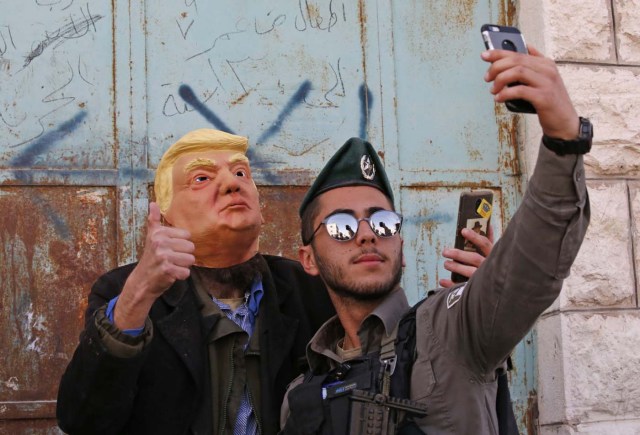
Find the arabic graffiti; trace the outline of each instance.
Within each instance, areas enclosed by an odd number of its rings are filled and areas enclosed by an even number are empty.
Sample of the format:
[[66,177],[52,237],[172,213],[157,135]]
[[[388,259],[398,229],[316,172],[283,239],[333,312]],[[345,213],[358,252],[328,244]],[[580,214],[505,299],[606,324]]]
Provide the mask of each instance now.
[[66,123],[58,120],[73,117],[73,106],[82,110],[96,89],[94,54],[70,47],[68,51],[61,46],[69,42],[89,38],[99,30],[98,22],[105,16],[93,12],[89,4],[72,9],[73,0],[53,1],[37,2],[37,8],[47,9],[51,21],[39,22],[37,28],[42,28],[41,32],[13,24],[0,22],[0,81],[2,85],[0,92],[0,134],[5,140],[3,145],[8,149],[17,148],[39,140],[53,125]]
[[96,22],[104,17],[100,15],[94,15],[90,12],[88,2],[85,9],[79,8],[82,18],[76,22],[77,18],[70,14],[63,26],[51,32],[45,30],[45,37],[26,57],[22,68],[26,68],[34,59],[42,54],[46,48],[50,46],[57,47],[70,39],[76,39],[85,36],[90,30],[97,31]]
[[[305,80],[283,108],[278,116],[258,138],[256,143],[261,144],[265,142],[280,131],[285,121],[291,114],[296,107],[304,103],[307,95],[312,87],[311,82]],[[225,122],[201,101],[196,96],[191,87],[187,85],[181,85],[178,91],[179,95],[183,98],[184,102],[189,105],[214,127],[229,133],[235,134],[234,130],[229,127]],[[366,83],[362,83],[358,91],[360,102],[361,110],[361,118],[359,132],[361,138],[366,139],[369,116],[373,103],[373,95],[366,85]],[[186,111],[191,110],[185,105]]]
[[[269,125],[258,138],[259,143],[275,136],[294,111],[300,108],[311,109],[339,108],[348,96],[346,88],[360,82],[364,77],[361,49],[353,51],[349,43],[359,44],[362,35],[358,20],[358,12],[352,3],[330,0],[299,0],[295,2],[276,2],[272,4],[252,5],[246,11],[241,8],[220,14],[219,9],[225,7],[225,3],[215,5],[192,1],[179,8],[174,3],[174,12],[169,11],[155,31],[174,28],[171,48],[164,42],[154,46],[155,58],[161,58],[165,55],[177,56],[177,69],[151,67],[159,78],[152,77],[160,87],[162,105],[161,114],[166,117],[175,117],[197,111],[208,121],[222,129],[232,129],[211,107],[226,111],[241,103],[257,106],[254,114]],[[279,117],[274,118],[273,107],[282,107]]]
[[[251,19],[241,18],[236,21],[234,29],[215,36],[205,48],[186,57],[187,61],[209,53],[214,50],[219,42],[229,41],[236,36],[245,33],[254,33],[258,35],[266,35],[275,31],[279,28],[284,28],[288,26],[298,32],[315,31],[330,33],[339,23],[344,23],[348,21],[345,3],[332,0],[312,3],[307,0],[298,0],[296,11],[292,14],[284,10],[280,11],[269,10],[262,16],[256,16]],[[187,39],[187,35],[195,22],[195,19],[184,13],[175,21],[183,39]],[[194,0],[193,7],[197,8]]]
[[[336,0],[298,0],[292,4],[281,2],[253,6],[239,12],[222,26],[208,26],[208,32],[202,33],[203,26],[211,17],[212,5],[194,0],[178,0],[180,13],[168,12],[160,23],[161,28],[172,27],[175,31],[172,42],[187,41],[191,51],[168,50],[187,63],[178,63],[180,70],[194,70],[195,79],[160,83],[161,112],[150,117],[177,117],[195,112],[216,128],[231,132],[244,128],[238,118],[243,119],[247,108],[257,104],[261,109],[255,111],[259,132],[252,132],[256,144],[267,144],[279,148],[287,147],[287,123],[313,120],[311,109],[338,109],[349,103],[348,112],[336,110],[336,115],[323,115],[323,122],[335,122],[365,138],[374,97],[365,82],[362,54],[351,55],[352,50],[328,50],[330,43],[311,44],[319,39],[327,41],[341,40],[348,34],[356,44],[360,39],[359,18],[353,4]],[[9,139],[4,145],[5,150],[21,149],[20,153],[5,153],[5,160],[19,169],[43,160],[57,127],[66,125],[67,120],[80,119],[81,124],[104,120],[96,117],[96,113],[104,113],[104,98],[113,98],[115,84],[111,79],[107,87],[104,79],[112,78],[101,74],[86,48],[94,42],[102,42],[107,32],[115,28],[107,26],[105,3],[79,3],[72,0],[36,0],[36,7],[49,10],[51,19],[39,22],[41,31],[28,37],[15,23],[0,20],[0,80],[9,85],[0,92],[0,134]],[[292,156],[300,156],[328,139],[319,136],[308,143],[285,149]],[[297,49],[297,62],[293,68],[280,58]],[[88,40],[80,49],[72,48],[70,41]],[[243,35],[251,35],[251,40],[234,40]],[[111,156],[106,150],[103,158],[107,165]],[[356,98],[360,106],[360,121],[351,116],[358,116]],[[145,95],[153,95],[155,90],[151,87]],[[203,68],[194,68],[196,59]],[[90,150],[83,154],[92,159]],[[32,160],[37,153],[40,160]],[[101,32],[101,37],[92,36]]]

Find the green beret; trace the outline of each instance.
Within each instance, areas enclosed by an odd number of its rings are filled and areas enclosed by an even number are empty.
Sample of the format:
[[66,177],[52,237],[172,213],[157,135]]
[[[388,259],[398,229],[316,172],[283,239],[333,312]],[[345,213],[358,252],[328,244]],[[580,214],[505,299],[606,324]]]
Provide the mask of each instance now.
[[368,142],[358,138],[351,138],[337,151],[324,167],[304,197],[299,210],[300,217],[305,209],[314,198],[325,192],[336,188],[350,186],[370,186],[378,189],[384,193],[393,205],[393,193],[383,166],[373,146]]

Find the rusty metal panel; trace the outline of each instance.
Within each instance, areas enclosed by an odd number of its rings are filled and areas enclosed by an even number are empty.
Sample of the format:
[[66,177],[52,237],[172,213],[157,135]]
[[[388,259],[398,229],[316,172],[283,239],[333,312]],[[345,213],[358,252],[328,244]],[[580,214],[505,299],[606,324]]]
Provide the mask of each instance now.
[[260,243],[260,251],[267,253],[283,256],[298,260],[298,247],[301,243],[300,238],[300,220],[298,214],[298,206],[301,202],[306,192],[306,187],[296,186],[259,186],[260,200],[264,221]]
[[63,433],[57,426],[56,419],[39,419],[37,420],[18,420],[0,421],[0,434],[7,435],[27,434],[30,435],[57,435]]
[[78,188],[58,187],[0,187],[0,261],[0,347],[2,351],[2,363],[0,367],[0,420],[13,420],[54,417],[58,381],[77,343],[86,304],[86,296],[91,285],[103,271],[116,266],[114,234],[116,225],[114,212],[116,199],[114,190],[105,188]]
[[489,22],[491,14],[489,3],[473,1],[443,2],[412,2],[394,2],[394,47],[397,58],[396,67],[398,106],[398,129],[400,164],[403,169],[422,172],[427,169],[438,178],[442,178],[442,172],[451,174],[452,170],[464,172],[479,171],[495,171],[500,149],[487,144],[495,144],[497,138],[493,101],[482,78],[486,67],[479,54],[483,47],[478,28],[485,22]]

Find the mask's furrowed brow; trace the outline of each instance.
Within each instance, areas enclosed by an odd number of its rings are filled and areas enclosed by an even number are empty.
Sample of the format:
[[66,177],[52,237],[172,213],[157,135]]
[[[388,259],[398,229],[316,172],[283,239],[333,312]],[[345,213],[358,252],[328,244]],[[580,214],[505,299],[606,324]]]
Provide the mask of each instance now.
[[194,170],[199,169],[208,170],[213,172],[217,171],[217,166],[215,160],[210,159],[206,158],[196,158],[188,163],[185,167],[184,171],[187,173]]
[[240,153],[237,153],[229,157],[229,163],[234,163],[243,162],[248,164],[249,162],[248,158],[244,154]]

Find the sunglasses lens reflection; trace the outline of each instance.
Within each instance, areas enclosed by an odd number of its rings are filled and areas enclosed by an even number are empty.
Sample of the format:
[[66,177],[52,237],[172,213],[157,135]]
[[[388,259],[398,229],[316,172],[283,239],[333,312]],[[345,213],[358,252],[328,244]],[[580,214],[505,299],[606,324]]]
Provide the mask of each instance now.
[[[326,219],[325,226],[330,236],[336,240],[345,241],[353,239],[357,233],[359,221],[352,215],[345,213],[337,213]],[[366,219],[374,232],[379,237],[392,237],[400,231],[402,221],[400,216],[394,212],[385,210],[381,210],[373,213],[369,219]]]
[[325,226],[330,236],[337,240],[350,240],[355,237],[358,223],[354,216],[344,213],[339,213],[334,215],[333,215],[327,219]]
[[392,237],[400,231],[401,224],[401,220],[400,216],[393,212],[384,210],[380,210],[372,214],[370,218],[370,224],[375,234],[380,237]]

